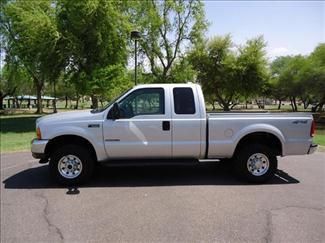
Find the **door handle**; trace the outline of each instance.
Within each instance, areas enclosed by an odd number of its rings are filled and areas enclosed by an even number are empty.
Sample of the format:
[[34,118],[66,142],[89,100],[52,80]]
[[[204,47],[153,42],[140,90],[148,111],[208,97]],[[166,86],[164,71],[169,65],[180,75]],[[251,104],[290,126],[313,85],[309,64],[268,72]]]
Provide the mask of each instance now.
[[163,121],[162,124],[162,129],[165,131],[169,131],[170,129],[170,121]]

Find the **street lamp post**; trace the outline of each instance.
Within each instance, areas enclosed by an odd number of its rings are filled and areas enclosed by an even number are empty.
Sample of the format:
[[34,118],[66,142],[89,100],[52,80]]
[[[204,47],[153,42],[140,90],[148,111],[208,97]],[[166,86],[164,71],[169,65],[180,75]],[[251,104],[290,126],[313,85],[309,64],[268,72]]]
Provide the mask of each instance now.
[[131,39],[133,39],[135,43],[134,53],[135,59],[135,85],[137,85],[137,43],[138,41],[141,37],[141,35],[139,31],[133,30],[135,31],[131,31]]

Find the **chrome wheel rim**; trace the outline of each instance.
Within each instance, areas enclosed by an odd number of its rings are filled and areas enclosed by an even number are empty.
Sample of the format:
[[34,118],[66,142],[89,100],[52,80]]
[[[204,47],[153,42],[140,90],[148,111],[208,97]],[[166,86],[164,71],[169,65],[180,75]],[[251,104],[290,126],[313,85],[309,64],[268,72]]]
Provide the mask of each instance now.
[[268,157],[264,154],[260,153],[255,153],[248,158],[247,162],[247,166],[248,170],[252,175],[257,176],[261,176],[265,174],[268,170],[270,165]]
[[58,169],[60,174],[65,178],[69,179],[73,179],[77,177],[81,174],[82,168],[82,163],[80,159],[77,156],[73,155],[66,155],[61,158],[58,163]]

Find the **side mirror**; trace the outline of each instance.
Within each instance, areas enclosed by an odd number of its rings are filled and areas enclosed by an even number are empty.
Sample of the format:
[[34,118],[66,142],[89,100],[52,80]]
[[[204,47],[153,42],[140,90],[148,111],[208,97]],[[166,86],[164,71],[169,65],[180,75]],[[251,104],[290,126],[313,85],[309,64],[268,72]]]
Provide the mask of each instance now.
[[112,119],[115,120],[120,118],[120,111],[119,107],[117,103],[114,103],[113,107],[112,107],[108,113],[108,119]]

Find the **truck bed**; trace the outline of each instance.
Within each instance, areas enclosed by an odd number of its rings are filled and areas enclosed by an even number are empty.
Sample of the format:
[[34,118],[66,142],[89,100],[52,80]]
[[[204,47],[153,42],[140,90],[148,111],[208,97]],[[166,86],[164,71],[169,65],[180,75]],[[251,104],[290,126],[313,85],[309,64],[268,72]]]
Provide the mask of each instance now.
[[222,112],[218,113],[207,113],[208,125],[208,158],[228,158],[232,157],[237,144],[246,134],[250,134],[255,131],[260,133],[264,131],[275,135],[281,142],[283,146],[282,155],[298,155],[307,153],[312,140],[310,136],[310,129],[312,122],[312,115],[308,113],[281,113],[259,112],[250,113],[236,112]]

